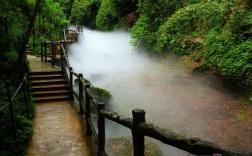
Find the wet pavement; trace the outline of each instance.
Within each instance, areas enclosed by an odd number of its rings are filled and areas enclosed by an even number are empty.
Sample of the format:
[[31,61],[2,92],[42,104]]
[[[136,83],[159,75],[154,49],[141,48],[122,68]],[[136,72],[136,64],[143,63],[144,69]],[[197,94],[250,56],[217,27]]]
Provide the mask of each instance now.
[[32,139],[30,141],[27,151],[28,156],[72,156],[96,156],[94,145],[91,137],[85,136],[84,126],[84,122],[82,122],[73,105],[71,102],[53,102],[51,103],[41,103],[36,105],[34,122]]
[[[28,146],[26,154],[28,156],[95,156],[96,152],[95,145],[92,138],[85,135],[85,123],[84,121],[77,112],[77,110],[73,103],[69,101],[65,101],[61,102],[51,102],[35,104],[35,115],[33,123],[33,134]],[[39,58],[32,55],[28,55],[29,64],[32,71],[38,71],[59,70],[58,68],[54,68],[49,64],[42,63]]]

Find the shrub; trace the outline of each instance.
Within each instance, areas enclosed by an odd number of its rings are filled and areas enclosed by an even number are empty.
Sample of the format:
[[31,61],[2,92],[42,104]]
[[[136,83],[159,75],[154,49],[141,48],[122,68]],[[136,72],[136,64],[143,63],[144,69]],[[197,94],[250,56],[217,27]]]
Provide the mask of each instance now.
[[228,10],[224,8],[226,6],[221,3],[209,2],[203,2],[186,6],[183,8],[178,10],[170,17],[168,19],[163,25],[161,25],[156,35],[157,37],[157,43],[155,49],[159,52],[163,52],[168,46],[174,53],[184,54],[188,54],[192,51],[190,42],[188,42],[190,38],[201,37],[206,32],[213,28],[217,29],[219,27],[225,22],[225,16]]

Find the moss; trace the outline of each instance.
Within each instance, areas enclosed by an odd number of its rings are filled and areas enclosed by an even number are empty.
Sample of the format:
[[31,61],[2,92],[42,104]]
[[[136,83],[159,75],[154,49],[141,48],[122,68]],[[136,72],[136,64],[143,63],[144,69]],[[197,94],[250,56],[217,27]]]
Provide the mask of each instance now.
[[[113,156],[123,155],[124,156],[132,156],[133,154],[133,142],[131,137],[119,137],[117,138],[113,138],[108,140],[106,146],[106,151],[108,155]],[[158,145],[149,139],[145,138],[145,156],[162,156],[163,154],[161,150]]]
[[110,92],[103,88],[97,87],[93,87],[92,90],[95,95],[96,96],[97,96],[99,102],[102,102],[109,103],[112,98],[112,96]]

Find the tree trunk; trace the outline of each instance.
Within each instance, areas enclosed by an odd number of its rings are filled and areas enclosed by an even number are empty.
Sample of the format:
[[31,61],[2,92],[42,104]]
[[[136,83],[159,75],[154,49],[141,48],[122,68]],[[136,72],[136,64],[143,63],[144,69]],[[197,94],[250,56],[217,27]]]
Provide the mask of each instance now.
[[72,8],[75,0],[70,0],[70,7],[68,11],[67,9],[66,15],[67,13],[67,17],[68,19],[71,15]]
[[29,26],[28,24],[28,28],[25,33],[24,36],[21,46],[19,50],[18,62],[21,64],[24,60],[24,58],[25,48],[29,38],[31,32],[35,21],[36,17],[37,14],[40,9],[40,5],[42,0],[37,0],[36,3],[33,13],[30,19]]

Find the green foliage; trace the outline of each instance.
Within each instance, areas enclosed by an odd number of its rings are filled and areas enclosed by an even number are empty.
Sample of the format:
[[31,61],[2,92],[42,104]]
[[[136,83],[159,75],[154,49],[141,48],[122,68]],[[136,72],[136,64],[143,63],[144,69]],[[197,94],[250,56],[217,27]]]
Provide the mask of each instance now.
[[82,24],[88,27],[93,28],[97,28],[105,31],[112,30],[115,28],[121,27],[124,23],[126,15],[136,10],[136,7],[137,1],[127,0],[75,0],[74,4],[73,5],[71,16],[71,21],[74,23]]
[[[3,106],[7,104],[7,98],[1,99],[0,102],[0,108],[1,108],[0,113],[0,155],[24,155],[27,143],[32,133],[32,120],[34,112],[34,105],[30,98],[26,96],[26,99],[28,103],[26,109],[25,104],[23,90],[21,89],[13,100],[13,105],[14,119],[16,131],[17,141],[17,149],[15,146],[15,142],[13,136],[13,128],[11,122],[9,109],[9,105],[5,108],[2,107]],[[5,85],[3,83],[4,79],[0,84],[0,89],[6,91]],[[7,97],[6,92],[3,92],[1,97]],[[11,86],[11,91],[13,87],[15,91],[16,87],[18,86]],[[27,110],[28,108],[29,114],[29,115],[26,114]]]
[[132,44],[136,46],[138,44],[144,43],[145,44],[149,44],[151,45],[155,40],[156,39],[155,34],[151,33],[153,32],[148,31],[148,27],[149,19],[147,16],[143,15],[142,14],[134,26],[130,31],[131,33],[131,37],[135,40],[132,40]]
[[90,20],[91,10],[91,2],[88,0],[76,0],[73,5],[73,8],[71,14],[71,20],[76,22],[80,24],[83,22],[84,22],[85,24],[86,20]]
[[96,19],[96,24],[97,28],[102,30],[107,31],[112,30],[117,27],[121,27],[123,23],[122,21],[123,21],[126,15],[132,12],[136,9],[136,2],[131,0],[102,0],[102,2],[97,14]]
[[178,10],[162,25],[160,27],[157,33],[158,39],[157,37],[156,51],[161,52],[169,47],[172,51],[176,53],[187,54],[192,51],[192,45],[189,40],[197,37],[201,37],[204,33],[213,28],[217,29],[219,27],[223,24],[227,10],[222,3],[208,2],[203,2],[201,3],[189,5],[183,8]]
[[217,34],[212,35],[208,35],[213,37],[208,37],[206,41],[206,46],[208,47],[206,50],[206,55],[207,59],[206,63],[207,65],[212,67],[213,66],[225,77],[233,81],[237,81],[237,84],[252,85],[252,57],[251,53],[252,45],[252,41],[248,40],[237,45],[235,44],[235,40],[232,40],[232,38],[223,36],[216,33]]
[[[37,55],[40,54],[40,46],[41,42],[46,41],[57,40],[61,39],[62,29],[70,24],[69,20],[67,20],[66,15],[63,10],[59,3],[54,1],[55,0],[44,0],[41,9],[40,13],[37,17],[35,23],[35,32],[31,34],[29,41],[30,42],[31,50],[32,53]],[[34,33],[34,38],[33,36]]]
[[20,1],[16,0],[11,0],[13,1],[1,1],[0,10],[0,24],[1,22],[0,29],[0,71],[1,73],[0,78],[1,80],[7,77],[13,77],[14,75],[18,75],[18,73],[14,73],[10,71],[18,71],[18,66],[16,66],[16,61],[18,53],[22,40],[25,28],[26,30],[29,21],[28,21],[32,11],[32,5],[33,0]]
[[71,21],[75,23],[83,25],[83,24],[89,27],[94,28],[96,27],[95,21],[98,10],[101,4],[101,0],[75,0],[71,14]]
[[233,83],[239,85],[252,86],[251,53],[252,21],[251,1],[243,0],[232,0],[228,1],[224,0],[218,0],[202,1],[198,0],[180,1],[175,1],[171,0],[167,1],[163,1],[139,0],[138,5],[138,12],[140,13],[140,17],[133,28],[130,31],[133,39],[132,43],[137,46],[144,45],[152,49],[161,54],[166,54],[167,52],[173,52],[181,55],[190,55],[194,61],[195,55],[202,64],[201,69],[207,70],[211,70],[229,80]]
[[73,5],[74,0],[54,0],[54,1],[59,3],[61,8],[62,8],[62,10],[67,16],[68,18],[70,16],[72,7]]
[[243,85],[252,86],[252,57],[251,53],[252,43],[251,39],[252,29],[252,24],[251,19],[252,15],[252,11],[246,10],[245,6],[234,3],[234,6],[231,13],[230,12],[230,17],[226,23],[227,24],[218,31],[214,30],[210,31],[206,36],[205,45],[205,52],[206,60],[204,65],[211,67],[215,67],[218,72],[226,78],[238,85]]
[[115,0],[103,0],[99,9],[96,19],[96,24],[99,29],[106,30],[111,30],[113,29],[113,25],[115,25],[119,20],[117,14],[118,16],[118,11],[115,4]]
[[161,24],[171,15],[176,11],[176,8],[180,8],[182,6],[182,2],[181,1],[177,2],[177,0],[164,1],[162,0],[155,1],[149,0],[140,0],[138,3],[138,12],[140,13],[140,17],[139,19],[134,26],[130,31],[133,39],[133,45],[143,44],[148,47],[153,47],[158,37],[156,34],[156,32]]
[[22,39],[23,31],[27,25],[28,21],[28,17],[26,16],[30,15],[29,8],[27,7],[26,6],[24,2],[12,1],[14,2],[8,1],[1,1],[0,10],[0,23],[1,21],[0,29],[0,51],[1,49],[0,57],[6,52],[14,50],[16,51],[18,50],[21,39]]

